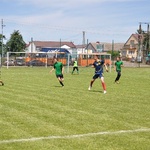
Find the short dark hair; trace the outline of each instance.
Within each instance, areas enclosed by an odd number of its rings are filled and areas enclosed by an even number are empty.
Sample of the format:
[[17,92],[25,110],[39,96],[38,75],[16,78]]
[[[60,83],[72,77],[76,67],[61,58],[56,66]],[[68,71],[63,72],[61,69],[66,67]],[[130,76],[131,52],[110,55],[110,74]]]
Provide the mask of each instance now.
[[57,60],[59,59],[55,56],[52,58]]

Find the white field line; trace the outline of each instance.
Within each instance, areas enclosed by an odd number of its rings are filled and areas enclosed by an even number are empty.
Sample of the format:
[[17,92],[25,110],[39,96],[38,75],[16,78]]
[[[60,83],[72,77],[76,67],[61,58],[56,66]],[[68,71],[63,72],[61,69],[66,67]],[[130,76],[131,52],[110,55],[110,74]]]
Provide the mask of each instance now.
[[143,132],[149,132],[150,130],[150,128],[140,128],[142,129],[127,130],[123,130],[111,132],[102,132],[92,133],[82,134],[74,135],[58,136],[54,136],[40,137],[36,137],[24,139],[18,139],[4,140],[0,141],[0,144],[9,143],[24,142],[36,141],[40,140],[44,140],[57,139],[66,139],[77,138],[90,136],[101,135],[108,135],[117,134],[128,133]]

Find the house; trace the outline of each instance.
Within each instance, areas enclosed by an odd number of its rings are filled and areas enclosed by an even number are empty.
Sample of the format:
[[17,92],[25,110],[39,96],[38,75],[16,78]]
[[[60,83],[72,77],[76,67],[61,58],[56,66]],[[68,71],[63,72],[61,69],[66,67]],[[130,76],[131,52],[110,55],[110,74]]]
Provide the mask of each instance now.
[[[128,58],[129,59],[133,58],[137,58],[137,57],[139,54],[139,37],[140,39],[139,34],[132,34],[126,42],[123,47],[121,53],[123,58]],[[142,50],[140,55],[142,56]]]
[[111,50],[117,51],[121,51],[124,45],[124,43],[103,43],[104,45],[104,52],[113,51]]
[[98,42],[93,42],[91,43],[90,43],[87,45],[85,49],[89,49],[87,50],[90,51],[92,53],[96,53],[105,52],[112,51],[112,49],[115,51],[120,51],[122,48],[124,44],[125,43],[110,43],[100,42],[102,43]]
[[70,53],[72,56],[72,57],[76,57],[77,55],[76,47],[73,43],[73,42],[57,41],[33,41],[29,42],[29,43],[26,48],[26,52],[32,52],[30,53],[35,52],[33,53],[37,52],[41,52],[43,50],[41,49],[48,48],[54,48],[58,49],[60,48],[67,49]]

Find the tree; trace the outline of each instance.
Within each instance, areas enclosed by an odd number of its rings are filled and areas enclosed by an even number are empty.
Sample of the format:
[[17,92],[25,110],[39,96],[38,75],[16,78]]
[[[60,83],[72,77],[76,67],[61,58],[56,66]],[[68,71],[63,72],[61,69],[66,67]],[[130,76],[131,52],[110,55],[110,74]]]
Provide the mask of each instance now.
[[119,56],[120,52],[118,51],[108,51],[109,55],[110,53],[112,58],[113,59]]
[[[0,35],[0,53],[2,56],[2,38],[5,39],[5,36],[1,34]],[[3,49],[5,47],[4,43],[3,45]]]
[[149,36],[150,33],[148,32],[143,31],[145,30],[140,29],[136,31],[138,32],[137,33],[142,35],[143,39],[142,42],[142,46],[145,51],[146,51],[146,56],[150,51],[150,34]]
[[9,40],[6,44],[6,51],[13,52],[23,52],[26,46],[26,44],[23,39],[22,35],[20,34],[18,30],[16,31],[14,31],[11,35],[10,39]]
[[146,50],[150,51],[150,46],[149,39],[150,37],[148,33],[145,33],[144,36],[143,44]]

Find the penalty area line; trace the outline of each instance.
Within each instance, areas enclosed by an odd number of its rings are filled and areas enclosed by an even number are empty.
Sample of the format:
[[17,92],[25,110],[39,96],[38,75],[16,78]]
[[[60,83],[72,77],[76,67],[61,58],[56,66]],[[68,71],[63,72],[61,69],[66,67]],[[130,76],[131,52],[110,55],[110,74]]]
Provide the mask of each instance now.
[[58,139],[67,139],[76,138],[85,137],[99,135],[110,135],[117,134],[128,133],[143,132],[149,132],[150,130],[150,128],[140,128],[142,129],[127,130],[122,130],[111,132],[112,131],[108,132],[99,132],[93,133],[81,134],[73,135],[59,136],[55,136],[39,137],[35,137],[23,139],[18,139],[4,140],[0,141],[0,144],[9,143],[25,142],[29,142],[34,141],[43,140]]

